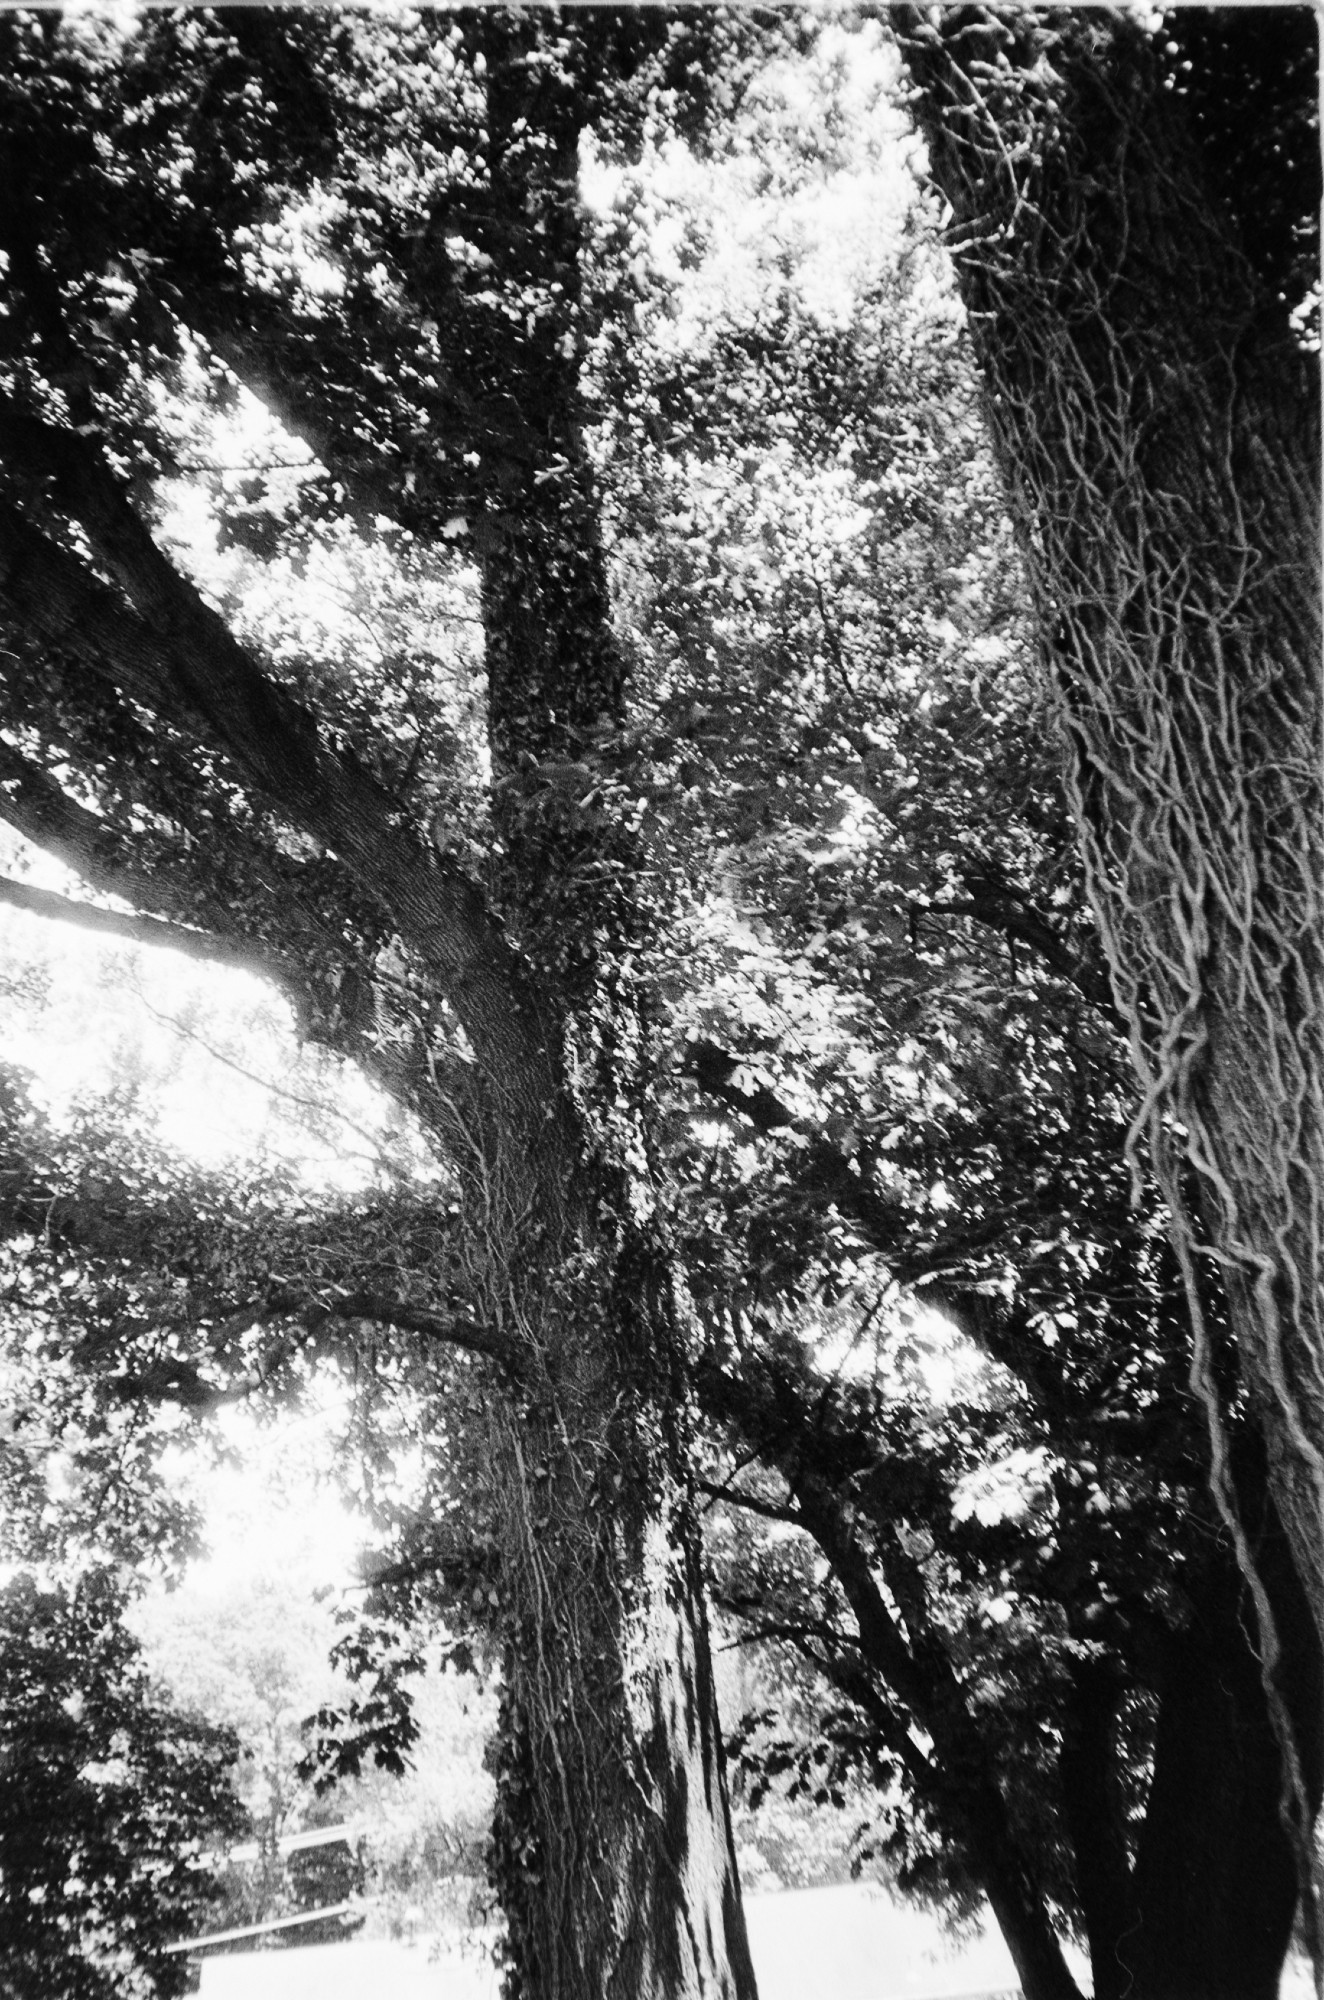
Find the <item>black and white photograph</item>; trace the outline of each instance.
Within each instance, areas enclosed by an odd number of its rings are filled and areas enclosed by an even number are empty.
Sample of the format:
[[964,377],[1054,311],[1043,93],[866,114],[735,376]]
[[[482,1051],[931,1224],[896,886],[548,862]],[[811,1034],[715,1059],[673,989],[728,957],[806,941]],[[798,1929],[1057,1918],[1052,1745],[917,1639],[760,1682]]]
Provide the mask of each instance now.
[[0,4],[0,2000],[1324,2000],[1324,656],[1320,552],[1320,7],[1308,4],[743,4]]

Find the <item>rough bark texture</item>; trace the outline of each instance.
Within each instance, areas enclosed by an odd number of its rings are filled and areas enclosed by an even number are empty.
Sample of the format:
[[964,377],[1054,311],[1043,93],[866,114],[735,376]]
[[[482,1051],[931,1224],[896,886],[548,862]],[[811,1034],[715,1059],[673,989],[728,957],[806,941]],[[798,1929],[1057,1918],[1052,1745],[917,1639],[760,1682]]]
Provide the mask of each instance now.
[[[1318,201],[1318,163],[1298,143],[1314,103],[1313,27],[1303,9],[1260,9],[1201,26],[1190,72],[1165,68],[1162,47],[1134,21],[1087,11],[896,10],[935,180],[953,209],[951,240],[986,386],[989,421],[1023,539],[1068,750],[1068,779],[1095,909],[1144,1092],[1135,1131],[1148,1135],[1172,1215],[1194,1326],[1193,1379],[1210,1416],[1215,1488],[1254,1590],[1268,1687],[1277,1687],[1280,1635],[1237,1514],[1200,1299],[1197,1265],[1214,1260],[1226,1286],[1244,1380],[1267,1442],[1272,1490],[1313,1615],[1324,1632],[1324,835],[1321,734],[1318,371],[1288,322],[1294,271],[1265,250],[1309,238]],[[1249,196],[1227,167],[1245,77],[1264,86],[1281,140]],[[1299,1768],[1291,1779],[1303,1850],[1309,1786]],[[1281,1702],[1278,1728],[1290,1766],[1294,1753]],[[1188,1169],[1199,1192],[1193,1209],[1182,1197]]]
[[[679,1436],[640,1386],[641,1365],[672,1337],[665,1299],[649,1300],[648,1273],[633,1272],[634,1305],[600,1290],[611,1255],[598,1246],[584,1297],[571,1297],[562,1264],[556,1304],[529,1327],[524,1399],[494,1415],[493,1450],[501,1508],[506,1685],[500,1734],[494,1872],[509,1927],[511,1993],[541,1996],[742,1996],[755,1991],[734,1864],[694,1520],[679,1466]],[[633,1358],[620,1352],[626,1339],[638,1344]]]
[[1095,903],[1146,1093],[1145,1112],[1171,1190],[1175,1120],[1200,1179],[1211,1239],[1229,1271],[1243,1362],[1270,1437],[1274,1479],[1300,1566],[1324,1618],[1324,1383],[1319,1298],[1324,1153],[1322,1007],[1317,373],[1212,187],[1192,110],[1167,88],[1151,43],[1135,25],[1082,15],[1005,17],[963,8],[930,23],[907,11],[902,24],[936,179],[954,209],[953,245],[985,377],[994,436],[1020,518],[1071,753],[1070,778]]

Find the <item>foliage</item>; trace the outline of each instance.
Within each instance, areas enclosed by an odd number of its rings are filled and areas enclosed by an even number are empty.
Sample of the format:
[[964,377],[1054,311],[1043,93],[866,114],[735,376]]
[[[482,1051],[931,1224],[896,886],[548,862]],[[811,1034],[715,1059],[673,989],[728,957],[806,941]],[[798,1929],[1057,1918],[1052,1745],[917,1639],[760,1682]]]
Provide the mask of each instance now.
[[335,1795],[346,1815],[367,1822],[362,1849],[368,1874],[369,1927],[393,1936],[436,1936],[470,1929],[477,1918],[491,1916],[483,1860],[490,1831],[493,1785],[483,1757],[496,1720],[496,1692],[447,1658],[444,1649],[431,1650],[423,1672],[412,1684],[411,1718],[415,1731],[404,1775],[396,1778],[371,1769],[352,1782],[341,1781]]
[[145,1674],[138,1646],[123,1622],[124,1595],[110,1572],[89,1569],[72,1584],[43,1583],[29,1571],[16,1571],[0,1589],[0,1792],[0,1980],[8,1993],[49,1993],[53,2000],[124,2000],[185,1990],[187,1961],[164,1948],[195,1925],[218,1889],[206,1850],[237,1835],[248,1822],[229,1781],[239,1748],[232,1729],[166,1703]]

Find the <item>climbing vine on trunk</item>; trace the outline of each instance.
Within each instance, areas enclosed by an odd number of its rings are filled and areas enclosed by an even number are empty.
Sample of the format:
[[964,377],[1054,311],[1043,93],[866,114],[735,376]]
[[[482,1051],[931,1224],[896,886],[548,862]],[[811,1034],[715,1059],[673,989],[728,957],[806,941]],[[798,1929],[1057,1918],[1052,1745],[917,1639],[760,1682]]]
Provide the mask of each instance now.
[[[934,16],[906,7],[897,16],[935,179],[952,209],[951,239],[986,386],[987,415],[1020,528],[1068,753],[1068,781],[1093,904],[1143,1092],[1132,1135],[1152,1148],[1186,1279],[1193,1333],[1192,1382],[1208,1413],[1214,1486],[1257,1600],[1267,1683],[1273,1692],[1280,1645],[1232,1497],[1224,1422],[1197,1278],[1201,1266],[1216,1266],[1229,1299],[1242,1378],[1267,1442],[1272,1487],[1314,1615],[1324,1624],[1324,953],[1317,370],[1293,326],[1292,269],[1270,269],[1253,244],[1299,195],[1305,224],[1277,232],[1289,247],[1310,227],[1311,185],[1278,188],[1275,213],[1240,213],[1215,160],[1227,107],[1137,23],[1080,12],[1003,15],[974,7]],[[1314,93],[1309,17],[1274,9],[1272,23],[1225,27],[1250,70],[1278,68],[1277,112],[1288,132],[1308,121]],[[1294,1810],[1304,1839],[1308,1788],[1279,1704]],[[1240,82],[1235,61],[1222,70],[1225,91]]]

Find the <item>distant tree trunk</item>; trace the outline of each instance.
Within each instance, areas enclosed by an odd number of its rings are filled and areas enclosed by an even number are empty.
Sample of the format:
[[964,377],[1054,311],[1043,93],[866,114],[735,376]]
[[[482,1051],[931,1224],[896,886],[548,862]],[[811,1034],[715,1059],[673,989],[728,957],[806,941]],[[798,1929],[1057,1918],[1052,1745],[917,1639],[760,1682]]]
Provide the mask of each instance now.
[[1109,1663],[1085,1659],[1074,1667],[1064,1726],[1060,1770],[1062,1809],[1070,1838],[1076,1885],[1090,1957],[1094,2000],[1134,2000],[1134,1980],[1129,1957],[1137,1926],[1131,1859],[1127,1838],[1126,1805],[1119,1786],[1118,1731],[1119,1676]]
[[[850,1478],[824,1463],[822,1447],[811,1442],[818,1396],[804,1393],[808,1385],[781,1371],[746,1366],[736,1373],[712,1363],[699,1371],[698,1390],[709,1415],[736,1431],[743,1444],[783,1475],[795,1505],[795,1517],[830,1565],[856,1623],[860,1659],[871,1674],[898,1697],[932,1745],[932,1758],[920,1753],[907,1733],[899,1753],[922,1772],[921,1781],[987,1898],[1014,1962],[1025,2000],[1080,2000],[1080,1992],[1062,1951],[1051,1912],[998,1783],[994,1747],[970,1711],[965,1691],[946,1654],[943,1637],[908,1608],[904,1630],[875,1575],[875,1565],[886,1575],[887,1560],[861,1536],[855,1503],[843,1495]],[[840,1683],[849,1699],[858,1699],[854,1681]]]
[[[1131,18],[1080,10],[894,9],[935,180],[954,213],[950,237],[986,387],[989,422],[1020,528],[1068,750],[1068,779],[1093,903],[1144,1092],[1136,1128],[1149,1134],[1187,1281],[1194,1333],[1193,1379],[1210,1416],[1214,1488],[1252,1583],[1271,1699],[1281,1636],[1237,1516],[1197,1274],[1212,1259],[1225,1282],[1244,1382],[1267,1444],[1270,1485],[1305,1592],[1299,1608],[1324,1630],[1324,834],[1321,731],[1318,369],[1290,326],[1291,289],[1309,255],[1318,211],[1314,29],[1307,10],[1266,8],[1169,19],[1154,38]],[[1292,1778],[1300,1847],[1308,1841],[1308,1783]],[[1290,1764],[1293,1736],[1278,1702],[1277,1729]],[[1172,40],[1193,55],[1186,69],[1163,53]]]
[[[647,1154],[648,1019],[631,967],[651,921],[636,837],[593,803],[599,738],[622,720],[623,673],[611,625],[596,494],[581,440],[577,345],[581,341],[577,156],[583,100],[545,23],[494,10],[466,21],[483,60],[488,112],[486,187],[434,214],[419,271],[420,294],[440,326],[452,373],[474,411],[486,502],[472,532],[481,568],[500,904],[545,1000],[551,1037],[572,1047],[576,1089],[563,1079],[553,1099],[486,1095],[470,1185],[476,1260],[486,1262],[488,1305],[516,1350],[515,1392],[491,1412],[491,1480],[498,1496],[505,1673],[493,1870],[509,1928],[509,1992],[533,2000],[752,2000],[755,1991],[734,1857],[688,1465],[682,1293],[678,1293],[641,1161]],[[451,257],[457,238],[479,253],[473,262]]]
[[[1296,1856],[1282,1817],[1282,1764],[1262,1685],[1254,1607],[1231,1549],[1223,1541],[1196,1587],[1191,1621],[1169,1641],[1164,1669],[1150,1792],[1136,1862],[1136,1926],[1122,1946],[1129,1980],[1122,1990],[1139,2000],[1274,2000],[1290,1939],[1298,1885]],[[1294,1725],[1310,1807],[1318,1812],[1324,1780],[1324,1661],[1281,1530],[1266,1494],[1262,1453],[1256,1447],[1238,1455],[1238,1490],[1242,1513],[1254,1538],[1257,1565],[1274,1604],[1278,1630],[1285,1635],[1279,1686]]]

